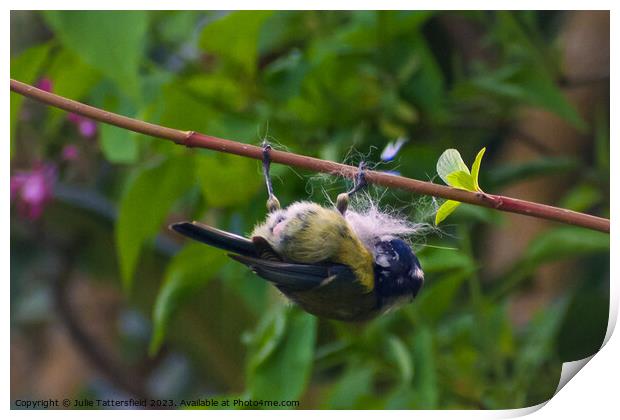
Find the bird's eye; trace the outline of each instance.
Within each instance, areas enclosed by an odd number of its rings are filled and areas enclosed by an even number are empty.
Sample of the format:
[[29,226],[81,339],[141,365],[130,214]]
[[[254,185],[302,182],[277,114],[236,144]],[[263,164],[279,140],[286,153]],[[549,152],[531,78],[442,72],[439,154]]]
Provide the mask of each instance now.
[[379,266],[386,268],[390,267],[394,261],[398,259],[398,255],[389,241],[380,241],[375,244],[375,250],[374,255],[375,259],[375,263]]
[[272,225],[271,223],[270,229],[271,233],[273,233],[277,226],[285,220],[285,216],[282,214],[280,214],[274,219]]
[[418,261],[410,247],[407,243],[397,238],[388,240],[380,241],[375,244],[375,273],[377,284],[377,291],[380,301],[381,306],[386,307],[404,299],[408,301],[416,295],[423,283],[423,273]]

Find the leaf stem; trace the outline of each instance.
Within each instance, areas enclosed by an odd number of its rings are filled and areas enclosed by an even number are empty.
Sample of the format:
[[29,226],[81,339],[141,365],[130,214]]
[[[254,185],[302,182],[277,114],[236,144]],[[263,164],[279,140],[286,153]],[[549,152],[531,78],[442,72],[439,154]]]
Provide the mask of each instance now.
[[[11,79],[10,89],[19,94],[49,105],[111,125],[159,138],[170,140],[177,144],[239,155],[259,160],[263,159],[261,147],[206,135],[192,131],[184,131],[154,124],[127,117],[84,104],[58,95],[41,90],[33,86]],[[366,171],[367,182],[391,188],[397,188],[421,194],[428,195],[495,209],[569,224],[609,233],[611,224],[608,219],[538,203],[502,196],[487,194],[483,195],[446,186],[375,171]],[[273,162],[301,168],[317,172],[322,172],[354,179],[358,171],[357,167],[288,152],[272,150],[270,156]]]

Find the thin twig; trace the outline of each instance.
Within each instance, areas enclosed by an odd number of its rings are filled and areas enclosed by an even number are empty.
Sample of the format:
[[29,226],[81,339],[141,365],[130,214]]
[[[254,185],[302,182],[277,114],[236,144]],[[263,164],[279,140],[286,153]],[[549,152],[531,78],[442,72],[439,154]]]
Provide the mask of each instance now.
[[[450,187],[375,171],[367,171],[366,180],[370,183],[395,188],[495,209],[579,226],[608,233],[610,229],[610,220],[565,209],[503,196],[471,192]],[[262,159],[262,151],[260,147],[206,135],[191,131],[184,131],[161,126],[130,118],[106,111],[41,90],[33,86],[11,79],[10,84],[11,90],[22,95],[61,109],[71,112],[102,122],[155,137],[171,140],[177,144],[234,154],[260,160]],[[287,152],[272,150],[270,154],[272,162],[289,165],[314,171],[354,178],[358,171],[357,167]]]

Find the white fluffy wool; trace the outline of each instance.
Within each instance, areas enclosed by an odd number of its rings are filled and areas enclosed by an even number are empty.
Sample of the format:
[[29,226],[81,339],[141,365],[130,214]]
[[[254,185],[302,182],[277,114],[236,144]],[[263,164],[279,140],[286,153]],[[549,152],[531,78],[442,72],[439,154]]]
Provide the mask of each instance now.
[[357,235],[367,248],[372,249],[376,240],[383,240],[390,237],[397,237],[409,241],[413,235],[420,234],[425,230],[427,224],[419,223],[414,223],[402,216],[381,211],[375,203],[371,200],[361,200],[356,202],[345,212],[345,218]]

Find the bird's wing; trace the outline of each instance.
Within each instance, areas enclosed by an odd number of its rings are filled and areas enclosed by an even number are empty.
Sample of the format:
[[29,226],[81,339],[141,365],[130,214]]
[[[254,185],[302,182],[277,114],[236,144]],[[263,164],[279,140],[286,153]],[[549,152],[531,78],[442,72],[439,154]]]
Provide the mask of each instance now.
[[269,260],[274,261],[282,261],[282,259],[279,255],[267,241],[264,237],[257,236],[252,237],[252,241],[255,247],[257,258]]
[[303,291],[317,288],[333,282],[345,281],[349,283],[355,279],[354,273],[346,266],[338,264],[302,264],[253,258],[241,255],[229,254],[230,257],[238,261],[252,269],[257,275],[273,283],[278,286],[290,291]]
[[197,222],[189,222],[185,221],[170,225],[170,229],[192,239],[227,251],[236,253],[247,256],[254,257],[258,256],[255,244],[250,240],[244,237],[208,226]]
[[283,262],[270,245],[262,237],[255,237],[251,240],[241,236],[224,231],[196,222],[180,222],[170,225],[171,229],[185,236],[203,243],[234,253],[228,255],[233,259],[242,263],[252,269],[258,275],[276,285],[289,291],[305,291],[329,285],[332,288],[347,287],[357,278],[350,268],[344,265],[327,263],[317,264],[303,264],[291,262]]

